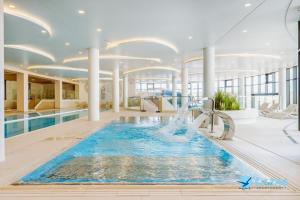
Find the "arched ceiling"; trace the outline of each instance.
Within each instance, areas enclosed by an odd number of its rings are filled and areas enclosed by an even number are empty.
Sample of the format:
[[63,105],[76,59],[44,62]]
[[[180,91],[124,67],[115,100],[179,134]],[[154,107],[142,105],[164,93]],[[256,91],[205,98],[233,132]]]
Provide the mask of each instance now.
[[[296,64],[297,44],[292,36],[297,37],[297,22],[299,18],[299,12],[300,0],[225,0],[164,0],[74,0],[5,0],[5,45],[22,45],[41,50],[55,56],[55,62],[42,55],[17,49],[5,48],[5,63],[25,68],[34,65],[63,65],[76,68],[87,68],[87,61],[63,63],[63,59],[87,55],[87,48],[98,46],[101,50],[100,55],[115,54],[134,57],[154,58],[162,60],[160,65],[169,66],[180,68],[179,60],[202,56],[202,47],[216,46],[216,54],[252,54],[275,55],[281,59],[254,57],[242,57],[236,56],[216,58],[216,68],[221,75],[223,70],[229,69],[266,71],[275,69],[283,65],[292,65]],[[122,60],[120,73],[139,67],[157,66],[156,61],[146,60]],[[81,72],[62,70],[39,69],[37,72],[54,76],[60,76],[70,78],[86,77],[86,72]],[[155,69],[133,73],[137,77],[168,77],[172,71],[163,71],[159,73]],[[199,74],[202,69],[202,61],[198,60],[187,64],[192,74]],[[115,59],[101,60],[100,69],[112,71]],[[117,48],[108,48],[116,42],[123,43]],[[177,52],[171,47],[176,47]]]

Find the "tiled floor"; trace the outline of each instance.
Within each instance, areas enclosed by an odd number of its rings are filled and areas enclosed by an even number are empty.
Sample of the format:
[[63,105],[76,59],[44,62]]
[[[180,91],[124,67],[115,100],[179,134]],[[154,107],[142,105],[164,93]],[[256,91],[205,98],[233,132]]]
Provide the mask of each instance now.
[[103,112],[99,122],[89,122],[85,119],[81,119],[14,137],[7,140],[7,158],[6,162],[0,164],[0,199],[54,199],[128,199],[132,200],[137,199],[246,199],[300,199],[300,135],[293,124],[287,128],[288,133],[296,142],[292,141],[282,130],[287,124],[291,124],[292,120],[277,120],[261,118],[254,124],[237,124],[237,130],[236,137],[231,141],[217,141],[227,149],[261,170],[275,177],[287,178],[291,184],[290,190],[254,190],[244,191],[237,189],[232,189],[210,186],[98,186],[15,186],[10,184],[16,181],[22,176],[26,174],[43,163],[54,157],[61,152],[96,130],[102,127],[113,119],[123,116],[156,115],[171,115],[169,114],[122,112],[118,114],[108,112]]

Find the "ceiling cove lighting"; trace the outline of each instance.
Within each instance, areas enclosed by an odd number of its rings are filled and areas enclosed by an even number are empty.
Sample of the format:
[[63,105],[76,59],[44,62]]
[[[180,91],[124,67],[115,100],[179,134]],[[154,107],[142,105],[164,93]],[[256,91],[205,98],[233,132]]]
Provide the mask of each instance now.
[[[84,68],[77,68],[64,66],[54,65],[36,65],[34,66],[30,66],[27,68],[28,70],[39,69],[51,69],[60,70],[75,71],[84,72],[88,72],[88,69]],[[109,71],[99,70],[99,74],[106,75],[112,75],[112,72]]]
[[[161,61],[160,59],[156,58],[137,57],[130,56],[118,55],[112,55],[109,54],[105,55],[101,55],[100,54],[99,59],[111,59],[128,60],[141,60],[154,61],[160,63]],[[88,57],[86,56],[82,56],[84,57],[73,57],[64,59],[63,62],[64,63],[76,62],[81,61],[88,60]]]
[[[270,58],[280,60],[282,59],[281,56],[266,54],[256,54],[244,53],[236,54],[232,53],[234,54],[217,54],[216,57],[253,57]],[[185,63],[189,63],[194,61],[203,60],[203,57],[201,56],[196,56],[198,57],[193,57],[186,60],[185,59]]]
[[49,59],[54,62],[55,62],[55,57],[52,55],[42,50],[32,47],[24,45],[4,45],[5,48],[15,49],[29,52],[37,54],[45,57]]
[[131,38],[115,41],[107,43],[106,49],[109,49],[114,48],[120,45],[130,43],[142,43],[140,42],[153,43],[160,44],[164,46],[168,47],[177,53],[179,52],[178,48],[173,44],[168,41],[157,38],[147,37],[139,37],[135,38]]
[[15,9],[16,8],[15,5],[11,4],[10,3],[8,7],[12,9]]
[[[99,80],[103,80],[112,81],[113,79],[114,78],[104,77],[99,77]],[[76,78],[72,79],[72,81],[84,81],[89,79],[87,78]],[[119,79],[119,81],[123,81],[123,79]]]
[[21,18],[25,20],[29,21],[41,27],[45,30],[47,31],[50,36],[53,36],[53,32],[50,26],[45,22],[39,18],[37,17],[22,11],[16,9],[12,9],[9,5],[9,7],[4,7],[4,13],[10,15]]
[[126,71],[123,73],[124,75],[127,74],[137,72],[149,70],[162,70],[173,71],[179,73],[180,73],[180,70],[177,69],[173,67],[169,66],[148,66],[150,67],[145,67],[137,68]]

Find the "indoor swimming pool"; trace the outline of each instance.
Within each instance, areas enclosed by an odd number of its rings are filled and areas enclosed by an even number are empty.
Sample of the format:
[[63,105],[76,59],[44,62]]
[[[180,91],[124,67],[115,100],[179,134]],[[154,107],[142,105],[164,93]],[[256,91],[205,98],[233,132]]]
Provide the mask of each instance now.
[[18,135],[28,132],[51,126],[69,121],[77,119],[83,117],[87,115],[87,110],[79,110],[69,111],[65,112],[56,110],[51,110],[53,111],[46,111],[38,113],[36,112],[30,113],[26,115],[26,117],[19,115],[14,115],[10,117],[15,117],[15,119],[11,118],[6,120],[4,126],[5,124],[5,138],[9,138]]
[[182,127],[172,134],[167,133],[162,136],[159,132],[166,122],[157,117],[144,118],[140,117],[124,120],[114,121],[96,132],[24,177],[18,182],[21,184],[224,184],[228,185],[237,184],[237,180],[242,176],[248,176],[263,177],[263,175],[247,164],[232,155],[214,143],[196,130],[191,134],[187,141],[173,141],[173,136],[184,137],[189,127]]

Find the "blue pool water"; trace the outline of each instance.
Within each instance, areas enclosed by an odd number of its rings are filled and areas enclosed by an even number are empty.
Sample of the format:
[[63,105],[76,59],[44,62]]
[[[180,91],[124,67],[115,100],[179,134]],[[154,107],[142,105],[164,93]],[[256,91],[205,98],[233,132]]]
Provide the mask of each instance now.
[[50,115],[54,113],[52,112],[46,112],[41,115],[46,115],[44,116],[35,116],[33,115],[26,119],[19,118],[7,120],[5,123],[5,138],[7,138],[22,134],[28,132],[51,126],[69,121],[82,117],[87,115],[87,111],[83,110],[84,111],[78,111],[67,113],[63,113],[52,115]]
[[[161,138],[157,133],[163,123],[159,120],[142,120],[131,122],[118,121],[111,123],[96,132],[79,143],[47,163],[43,165],[24,177],[20,181],[21,184],[237,184],[237,180],[243,175],[259,177],[262,175],[255,171],[247,165],[224,150],[216,145],[204,136],[196,132],[188,142],[172,142],[172,137],[168,138]],[[175,134],[179,135],[184,134],[185,130],[181,129]]]

